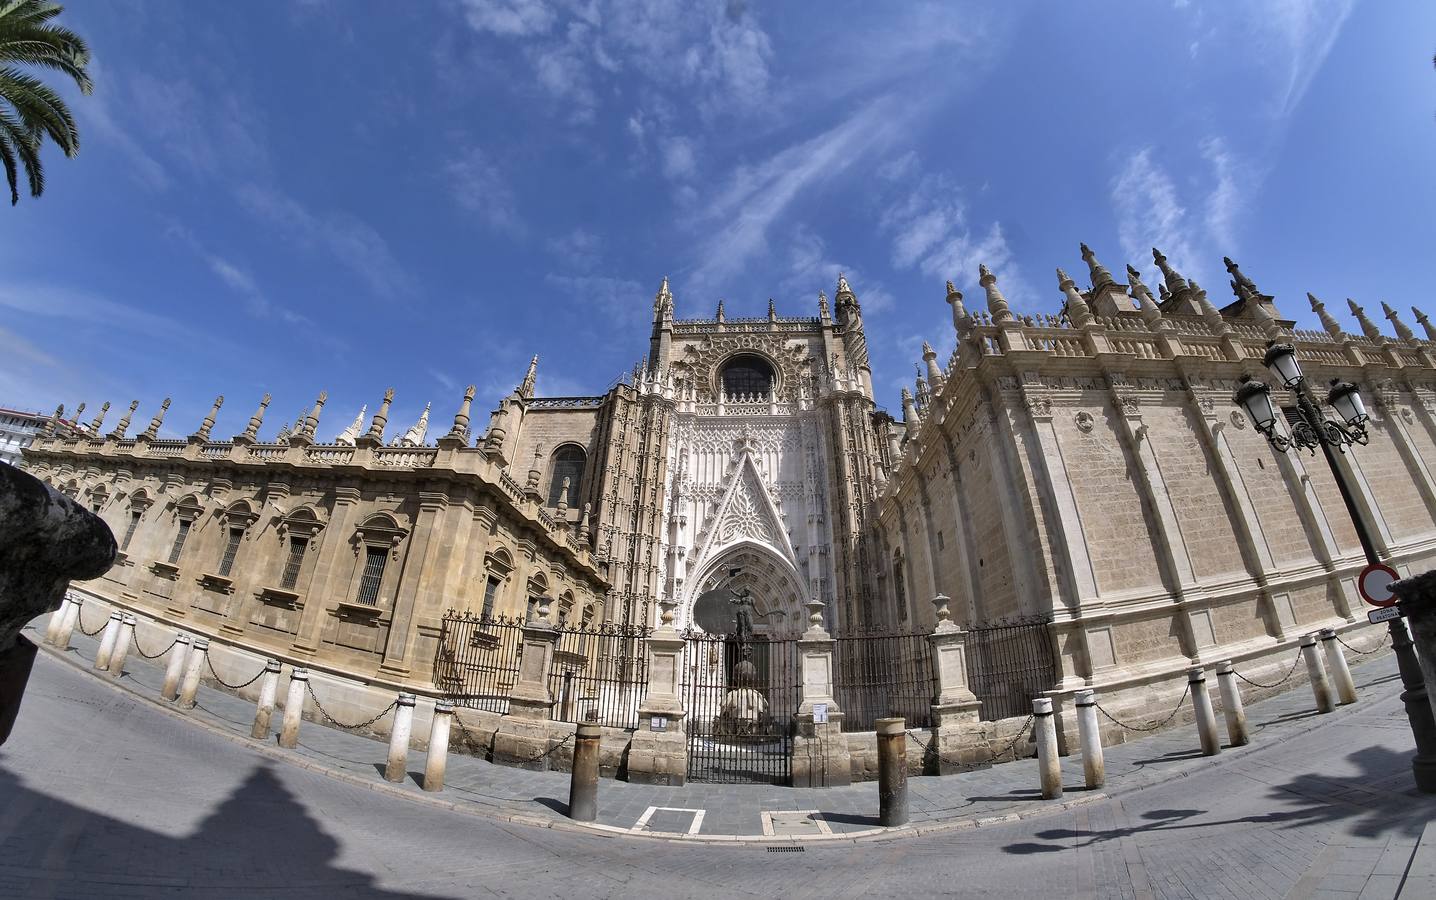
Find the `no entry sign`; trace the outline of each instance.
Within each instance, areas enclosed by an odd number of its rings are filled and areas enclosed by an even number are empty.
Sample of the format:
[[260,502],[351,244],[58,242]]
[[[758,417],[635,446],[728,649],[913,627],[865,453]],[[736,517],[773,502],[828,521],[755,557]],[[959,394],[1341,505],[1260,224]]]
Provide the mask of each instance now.
[[1357,581],[1358,590],[1362,598],[1369,604],[1379,607],[1390,607],[1396,602],[1389,585],[1400,578],[1399,574],[1389,566],[1379,563],[1371,563],[1362,570]]

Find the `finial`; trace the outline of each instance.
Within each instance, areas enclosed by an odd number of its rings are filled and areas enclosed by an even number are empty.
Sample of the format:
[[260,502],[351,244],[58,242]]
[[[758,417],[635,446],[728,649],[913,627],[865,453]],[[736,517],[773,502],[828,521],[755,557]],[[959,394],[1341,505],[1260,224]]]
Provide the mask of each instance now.
[[1127,270],[1130,295],[1138,302],[1140,314],[1145,324],[1152,330],[1163,329],[1169,329],[1173,326],[1164,319],[1157,303],[1149,290],[1142,280],[1138,271],[1128,263]]
[[312,441],[315,437],[319,420],[323,405],[327,402],[327,391],[321,391],[317,398],[314,406],[304,421],[300,434]]
[[1278,341],[1284,337],[1283,331],[1272,313],[1261,302],[1254,302],[1250,307],[1253,317],[1262,328],[1264,336],[1270,341]]
[[1427,316],[1419,309],[1412,307],[1413,314],[1418,322],[1426,332],[1428,341],[1436,341],[1436,326],[1433,326]]
[[43,427],[42,434],[47,437],[52,437],[58,432],[60,424],[64,420],[65,410],[64,403],[58,405],[55,411],[47,421]]
[[1065,310],[1069,319],[1075,327],[1084,328],[1094,323],[1094,318],[1090,308],[1073,280],[1060,266],[1056,271],[1060,289],[1066,297]]
[[524,378],[518,389],[519,396],[525,399],[529,399],[533,396],[536,380],[536,373],[539,357],[536,353],[531,359]]
[[1170,294],[1177,294],[1187,289],[1189,285],[1185,279],[1168,264],[1167,257],[1156,248],[1152,248],[1154,262],[1162,273],[1165,285]]
[[818,300],[820,319],[829,319],[831,315],[828,299],[823,291],[820,290]]
[[964,336],[970,331],[972,323],[963,303],[963,294],[955,287],[953,282],[950,280],[946,282],[946,301],[951,307],[954,328],[960,338]]
[[660,288],[658,292],[655,296],[655,313],[661,313],[672,309],[673,297],[670,289],[668,276],[664,275],[662,281]]
[[399,441],[399,446],[410,447],[418,447],[423,446],[426,439],[431,404],[427,402],[418,421],[406,431]]
[[86,403],[82,401],[79,404],[76,409],[73,420],[74,424],[78,429],[83,430],[83,423],[81,422],[81,418],[86,408]]
[[90,425],[88,430],[91,435],[98,437],[103,421],[106,416],[111,404],[107,401],[102,404],[100,412],[93,420]]
[[566,476],[562,479],[560,494],[556,510],[561,519],[566,516],[570,504],[571,476]]
[[394,388],[387,388],[384,394],[381,403],[372,420],[366,436],[377,442],[382,442],[383,436],[387,423],[388,414],[394,394]]
[[586,502],[583,506],[578,529],[578,538],[581,543],[586,544],[590,536],[590,527],[591,503]]
[[1092,250],[1084,243],[1080,243],[1081,256],[1088,265],[1094,292],[1106,284],[1115,283],[1110,271],[1097,260]]
[[268,393],[264,393],[257,410],[251,417],[241,438],[251,440],[256,439],[267,407],[271,401],[271,395]]
[[134,400],[111,434],[110,437],[116,440],[122,440],[129,426],[134,413],[139,405],[139,400]]
[[1341,342],[1346,341],[1346,336],[1340,325],[1327,310],[1324,303],[1317,298],[1313,293],[1309,292],[1307,294],[1312,310],[1316,313],[1324,328],[1336,341]]
[[715,317],[717,322],[722,323],[725,321],[725,317],[724,302],[722,298],[719,298],[717,306],[716,315]]
[[904,415],[904,420],[910,434],[921,424],[921,419],[916,407],[914,396],[906,386],[901,389],[902,404]]
[[476,392],[476,386],[471,384],[466,388],[460,408],[456,414],[450,431],[447,437],[464,439],[468,432],[471,404]]
[[843,272],[839,272],[837,281],[836,294],[853,293]]
[[769,298],[768,303],[768,316],[770,321],[774,321],[777,318],[775,302],[772,298]]
[[1189,284],[1204,320],[1215,334],[1225,334],[1230,331],[1230,327],[1220,312],[1210,300],[1205,290],[1193,279]]
[[203,420],[198,431],[191,435],[191,439],[203,442],[209,441],[211,431],[215,423],[218,413],[224,402],[224,395],[218,395],[215,400],[210,411]]
[[533,452],[533,457],[528,475],[526,487],[527,491],[532,494],[538,494],[538,487],[542,474],[541,464],[542,452],[542,445],[535,445]]
[[1374,342],[1380,344],[1385,342],[1385,337],[1366,315],[1363,308],[1348,297],[1348,304],[1351,312],[1357,319],[1365,335]]
[[1253,282],[1241,272],[1237,264],[1229,257],[1223,256],[1224,265],[1234,281],[1248,290],[1251,294],[1256,295],[1260,293]]
[[997,279],[984,263],[979,265],[980,278],[979,282],[985,289],[987,296],[987,303],[994,323],[1000,323],[1013,320],[1013,315],[1005,298],[997,287]]
[[1400,339],[1409,342],[1414,342],[1416,339],[1414,332],[1401,320],[1395,310],[1384,301],[1381,304],[1385,315],[1392,323]]
[[356,444],[365,417],[367,413],[367,404],[364,404],[354,420],[334,439],[334,443],[352,446]]
[[159,410],[152,419],[149,425],[140,436],[141,439],[151,441],[156,439],[158,431],[161,426],[164,416],[171,403],[171,399],[167,397],[163,401]]

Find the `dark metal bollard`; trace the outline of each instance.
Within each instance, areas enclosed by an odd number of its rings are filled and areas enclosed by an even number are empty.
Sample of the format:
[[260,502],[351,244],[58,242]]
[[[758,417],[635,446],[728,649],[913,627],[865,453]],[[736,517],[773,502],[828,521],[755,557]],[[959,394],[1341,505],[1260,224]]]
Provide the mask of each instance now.
[[1410,624],[1410,632],[1401,618],[1387,622],[1404,689],[1401,696],[1416,744],[1416,753],[1412,761],[1414,779],[1419,791],[1436,794],[1436,696],[1432,696],[1436,688],[1436,572],[1427,572],[1392,583],[1391,588],[1402,614]]
[[578,723],[572,765],[568,816],[577,821],[590,822],[596,820],[601,727],[598,723]]
[[113,563],[118,549],[112,532],[100,518],[32,476],[6,463],[0,463],[0,745],[7,739],[16,717],[37,648],[19,632],[31,619],[58,608],[71,579],[93,579],[105,573]]
[[885,718],[876,720],[879,785],[879,824],[886,827],[900,826],[908,822],[908,809],[905,718]]

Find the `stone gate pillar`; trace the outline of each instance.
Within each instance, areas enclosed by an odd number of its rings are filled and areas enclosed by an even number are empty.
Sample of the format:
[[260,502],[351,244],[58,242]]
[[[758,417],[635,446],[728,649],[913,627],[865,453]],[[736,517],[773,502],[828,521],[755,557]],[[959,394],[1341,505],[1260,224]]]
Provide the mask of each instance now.
[[975,766],[980,751],[970,740],[965,748],[962,736],[975,734],[981,703],[969,687],[966,664],[966,633],[951,622],[949,598],[940,593],[933,599],[938,623],[929,637],[936,680],[936,692],[932,704],[933,723],[937,731],[938,774],[947,774]]
[[549,768],[554,744],[548,723],[553,703],[547,678],[558,637],[558,630],[548,622],[551,599],[543,596],[522,628],[522,645],[518,676],[510,690],[508,712],[502,718],[493,740],[493,762],[544,771]]
[[807,604],[810,626],[798,642],[801,684],[800,702],[796,716],[797,732],[792,745],[791,772],[793,787],[820,787],[845,786],[851,783],[851,760],[842,726],[843,715],[833,695],[833,640],[822,625],[823,602],[813,598]]
[[631,740],[628,757],[628,780],[633,783],[681,786],[686,782],[687,748],[684,707],[681,692],[681,679],[684,661],[685,641],[673,627],[674,600],[664,597],[660,602],[660,625],[646,640],[648,682],[647,691],[640,707],[638,728]]

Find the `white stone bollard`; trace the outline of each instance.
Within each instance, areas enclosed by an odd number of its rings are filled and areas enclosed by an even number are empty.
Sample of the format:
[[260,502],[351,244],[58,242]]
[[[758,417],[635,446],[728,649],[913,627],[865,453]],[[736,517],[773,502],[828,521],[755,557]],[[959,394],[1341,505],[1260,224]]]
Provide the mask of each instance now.
[[1195,718],[1202,754],[1208,756],[1216,755],[1222,751],[1214,712],[1203,669],[1198,666],[1188,670],[1188,683],[1194,706]]
[[101,643],[94,662],[94,669],[103,670],[107,668],[118,638],[118,634],[122,621],[122,613],[113,611],[110,615],[101,638]]
[[82,602],[80,598],[75,596],[70,596],[61,613],[59,628],[52,644],[62,651],[69,649],[71,638],[77,622]]
[[209,641],[204,638],[196,638],[193,643],[184,673],[178,704],[182,709],[192,709],[196,704],[196,699],[206,658]]
[[409,745],[416,699],[413,693],[399,692],[393,725],[391,731],[386,767],[384,775],[385,779],[391,782],[402,782],[406,775]]
[[1323,714],[1332,712],[1336,706],[1325,669],[1316,644],[1316,635],[1308,634],[1301,638],[1301,652],[1305,661],[1318,712]]
[[307,669],[296,668],[292,670],[287,692],[279,746],[289,749],[297,747],[305,695],[308,679]]
[[435,703],[427,752],[425,771],[422,786],[423,790],[434,792],[442,790],[446,771],[446,764],[453,707],[452,703],[446,700],[439,700]]
[[1348,665],[1334,629],[1328,628],[1320,631],[1320,638],[1324,646],[1327,665],[1336,688],[1338,699],[1341,704],[1351,704],[1357,701],[1356,688]]
[[255,739],[267,740],[270,733],[272,718],[277,695],[277,688],[281,665],[278,660],[268,659],[261,681],[255,717],[252,726],[251,737]]
[[1104,755],[1098,723],[1095,696],[1095,692],[1091,690],[1077,691],[1074,697],[1086,786],[1091,789],[1103,786],[1105,782],[1105,770]]
[[48,621],[43,643],[52,645],[56,643],[64,618],[69,608],[71,600],[70,596],[67,592],[63,597],[59,608],[52,613]]
[[190,638],[181,632],[177,637],[174,645],[171,650],[161,691],[162,700],[171,701],[177,699],[185,662],[190,646]]
[[1232,662],[1228,660],[1219,663],[1217,667],[1218,682],[1230,746],[1245,746],[1250,740],[1245,716],[1244,707]]
[[1039,698],[1032,701],[1038,760],[1042,797],[1046,799],[1061,798],[1063,791],[1057,743],[1051,698]]
[[113,677],[119,677],[123,672],[123,667],[134,633],[137,621],[133,615],[127,613],[122,616],[122,623],[110,659],[107,673]]

